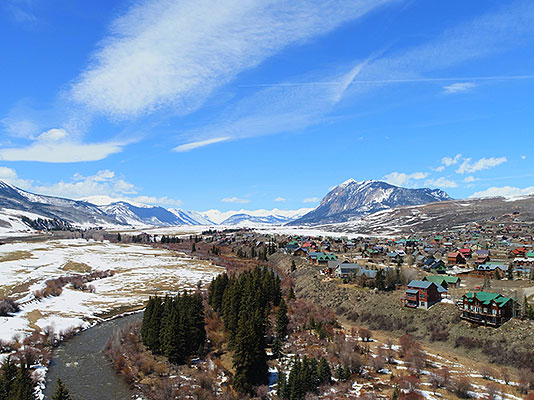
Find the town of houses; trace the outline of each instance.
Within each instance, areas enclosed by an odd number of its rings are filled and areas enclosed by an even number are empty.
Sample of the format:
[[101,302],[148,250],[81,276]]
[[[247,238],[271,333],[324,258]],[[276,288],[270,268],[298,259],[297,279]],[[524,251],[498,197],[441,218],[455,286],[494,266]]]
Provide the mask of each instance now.
[[241,246],[274,249],[300,259],[314,267],[322,278],[357,287],[364,287],[376,291],[383,287],[400,290],[399,305],[403,307],[426,310],[442,302],[456,304],[461,318],[471,323],[497,327],[513,317],[532,317],[532,304],[534,300],[534,292],[531,288],[534,277],[534,250],[532,246],[533,228],[519,223],[488,223],[486,224],[472,224],[465,228],[452,231],[396,238],[378,237],[317,237],[298,235],[263,234],[257,231],[244,229],[208,233],[209,240],[220,245]]

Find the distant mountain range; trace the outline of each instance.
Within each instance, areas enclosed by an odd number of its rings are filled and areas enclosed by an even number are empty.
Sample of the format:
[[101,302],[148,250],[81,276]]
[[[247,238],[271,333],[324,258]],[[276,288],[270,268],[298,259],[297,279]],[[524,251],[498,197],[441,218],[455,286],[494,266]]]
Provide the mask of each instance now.
[[34,214],[45,219],[60,219],[83,227],[96,226],[104,226],[117,224],[117,221],[112,217],[95,205],[87,202],[33,194],[1,181],[0,182],[0,208],[10,210],[20,211]]
[[418,205],[434,202],[453,200],[450,196],[442,190],[425,188],[417,189],[409,189],[395,186],[385,182],[372,180],[360,182],[353,179],[349,179],[331,190],[322,200],[317,208],[301,217],[290,222],[291,225],[312,225],[344,222],[380,211],[401,206]]
[[[103,196],[77,200],[34,194],[0,181],[0,234],[6,235],[28,230],[30,224],[36,229],[47,226],[63,226],[115,228],[127,227],[142,228],[189,225],[216,226],[241,226],[254,227],[280,225],[303,225],[324,226],[325,230],[340,231],[350,233],[396,233],[445,229],[463,224],[497,218],[508,215],[530,223],[534,220],[534,196],[512,199],[497,198],[485,199],[454,200],[442,190],[425,188],[419,189],[407,189],[379,181],[358,182],[351,179],[331,189],[316,209],[305,208],[297,210],[246,210],[228,211],[210,210],[202,212],[166,208],[118,200]],[[35,219],[60,220],[56,223],[28,223]]]
[[23,217],[31,219],[57,219],[78,227],[96,227],[111,228],[130,227],[141,228],[190,225],[234,225],[238,226],[281,225],[300,217],[312,209],[305,208],[293,211],[273,210],[259,210],[251,211],[245,210],[222,212],[218,210],[210,210],[205,212],[189,211],[178,209],[168,209],[161,207],[115,200],[106,196],[96,196],[81,200],[73,200],[30,193],[0,180],[0,231],[23,230],[28,227],[22,222]]

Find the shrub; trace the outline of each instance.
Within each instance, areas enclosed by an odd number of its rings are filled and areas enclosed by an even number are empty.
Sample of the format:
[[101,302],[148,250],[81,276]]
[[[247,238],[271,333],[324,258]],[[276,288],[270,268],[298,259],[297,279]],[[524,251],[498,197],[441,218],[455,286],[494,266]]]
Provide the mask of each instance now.
[[0,316],[9,316],[9,315],[17,312],[20,311],[20,307],[18,303],[12,299],[10,298],[5,298],[1,300],[0,301]]

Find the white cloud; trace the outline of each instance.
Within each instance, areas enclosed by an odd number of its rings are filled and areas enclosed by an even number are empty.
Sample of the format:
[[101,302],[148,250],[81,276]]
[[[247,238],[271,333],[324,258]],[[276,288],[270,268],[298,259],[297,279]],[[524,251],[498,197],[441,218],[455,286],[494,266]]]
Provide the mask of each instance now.
[[424,182],[424,185],[427,186],[445,188],[454,188],[458,186],[456,182],[447,179],[443,177],[440,177],[436,179],[429,179]]
[[285,198],[278,196],[280,197],[277,197],[273,200],[276,202],[285,202],[286,200]]
[[508,198],[521,196],[532,195],[534,194],[534,187],[519,188],[515,187],[505,186],[503,187],[491,187],[483,191],[476,192],[469,196],[471,198],[499,197],[504,197]]
[[527,157],[526,155],[521,155],[521,159],[525,160]]
[[71,92],[74,98],[92,109],[112,116],[127,117],[148,113],[170,104],[184,114],[200,106],[215,89],[231,80],[242,71],[256,66],[264,60],[291,44],[300,43],[314,36],[330,31],[347,21],[355,19],[389,1],[385,0],[363,0],[359,1],[337,0],[326,2],[319,0],[302,0],[265,2],[261,0],[230,0],[222,2],[214,0],[146,0],[135,5],[126,14],[115,21],[112,27],[112,35],[106,39],[93,57],[94,61],[73,86]]
[[454,94],[468,91],[472,89],[476,86],[474,83],[468,82],[461,82],[459,83],[454,83],[443,87],[444,93],[449,94]]
[[96,174],[89,176],[84,176],[77,173],[73,175],[71,180],[67,181],[62,181],[48,185],[38,184],[33,181],[19,178],[15,170],[7,167],[0,167],[0,180],[4,181],[25,190],[38,194],[88,201],[94,204],[102,205],[117,201],[124,201],[134,203],[154,204],[177,207],[183,204],[181,200],[164,197],[147,196],[143,195],[131,196],[137,194],[137,189],[135,185],[120,178],[117,178],[115,173],[110,170],[100,170]]
[[27,190],[42,194],[77,199],[81,199],[93,196],[100,196],[104,195],[112,197],[119,197],[130,194],[136,194],[137,191],[134,185],[120,178],[116,178],[114,172],[109,170],[100,170],[95,175],[87,176],[83,176],[79,174],[75,174],[70,181],[62,181],[49,185],[33,185]]
[[10,117],[6,117],[0,121],[4,127],[5,130],[9,135],[17,137],[31,137],[39,132],[38,125],[34,122],[28,119],[15,119]]
[[7,181],[9,180],[9,181],[17,178],[17,175],[16,171],[10,168],[6,167],[0,167],[0,179]]
[[68,135],[68,133],[63,129],[59,129],[55,128],[44,132],[37,137],[37,141],[40,142],[45,143],[58,142],[67,139]]
[[393,172],[384,176],[383,179],[387,182],[393,185],[397,186],[401,186],[410,187],[414,184],[411,180],[420,180],[425,178],[430,174],[421,172],[417,172],[409,174],[396,172]]
[[457,156],[451,157],[443,157],[442,160],[442,164],[447,167],[458,163],[461,158],[462,155],[460,154],[455,155]]
[[212,144],[221,142],[226,141],[230,139],[230,137],[218,137],[216,138],[215,138],[199,141],[189,143],[178,146],[173,149],[173,151],[180,152],[186,152],[194,149]]
[[31,188],[32,181],[19,178],[17,172],[13,169],[6,167],[1,166],[0,169],[0,180],[21,188]]
[[251,200],[236,197],[232,197],[230,198],[224,198],[220,200],[221,202],[232,203],[238,203],[243,204],[251,202],[249,201]]
[[483,170],[489,169],[504,163],[507,161],[507,157],[491,157],[489,158],[482,158],[474,163],[471,162],[471,158],[466,158],[459,167],[456,172],[460,174],[477,172]]
[[147,196],[143,196],[138,196],[131,198],[126,198],[125,202],[126,201],[131,201],[140,203],[151,204],[163,205],[177,207],[183,205],[183,202],[180,200],[172,199],[165,196],[163,197]]
[[[322,121],[344,94],[343,81],[331,86],[330,82],[338,82],[340,78],[345,76],[348,72],[335,70],[319,77],[315,76],[300,77],[302,80],[311,83],[304,85],[280,84],[264,88],[238,101],[222,110],[216,118],[210,117],[209,122],[203,126],[182,133],[196,144],[196,139],[201,141],[197,143],[210,143],[220,137],[236,139],[259,136],[277,133],[296,131]],[[174,150],[180,150],[181,146]]]
[[311,198],[306,198],[302,201],[305,203],[316,203],[320,201],[321,200],[317,197],[309,197]]
[[432,168],[433,171],[440,172],[444,171],[445,167],[445,166],[442,165],[436,168]]
[[471,175],[466,177],[465,177],[463,181],[467,183],[471,183],[477,181],[475,180],[479,180],[478,179]]
[[55,163],[65,163],[102,160],[110,155],[120,152],[125,144],[116,142],[94,143],[82,143],[70,138],[69,134],[63,129],[51,129],[39,135],[32,144],[23,147],[7,148],[0,148],[0,160],[7,161],[33,161]]

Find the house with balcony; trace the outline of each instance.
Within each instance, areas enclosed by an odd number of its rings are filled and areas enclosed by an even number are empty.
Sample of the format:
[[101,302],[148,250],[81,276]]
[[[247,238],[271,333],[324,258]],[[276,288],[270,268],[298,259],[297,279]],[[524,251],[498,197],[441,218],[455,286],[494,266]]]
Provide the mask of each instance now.
[[462,297],[462,301],[460,307],[462,313],[461,318],[470,322],[496,327],[501,325],[517,314],[518,308],[518,304],[516,300],[510,297],[506,297],[496,293],[486,292],[469,292]]
[[412,280],[408,285],[408,287],[405,293],[404,304],[406,307],[428,309],[433,305],[441,301],[442,295],[447,293],[447,290],[437,283],[430,281],[426,281]]

